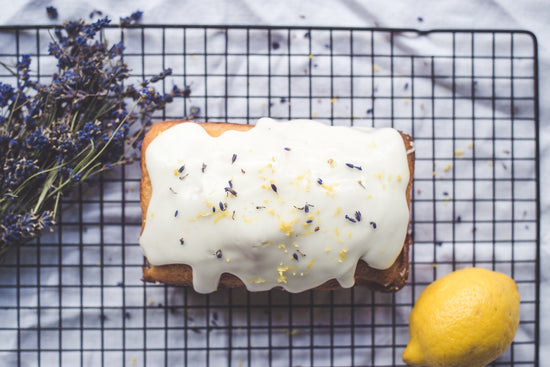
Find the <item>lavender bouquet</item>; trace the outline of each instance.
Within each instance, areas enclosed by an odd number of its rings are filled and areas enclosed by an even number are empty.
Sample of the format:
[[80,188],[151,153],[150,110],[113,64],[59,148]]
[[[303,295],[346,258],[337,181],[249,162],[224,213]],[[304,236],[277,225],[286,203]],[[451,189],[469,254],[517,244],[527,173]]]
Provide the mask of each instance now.
[[[181,92],[177,87],[164,96],[150,85],[172,73],[169,68],[158,75],[135,86],[123,82],[129,78],[129,69],[122,59],[124,44],[117,43],[110,46],[99,37],[102,31],[111,22],[107,17],[90,24],[83,21],[70,21],[53,31],[49,52],[57,61],[58,72],[53,75],[49,84],[42,84],[30,78],[31,58],[26,54],[12,67],[2,64],[16,76],[17,86],[0,82],[0,257],[16,246],[38,236],[43,230],[52,230],[61,198],[78,185],[99,173],[133,161],[128,150],[139,148],[143,131],[150,122],[153,113],[162,108]],[[130,24],[141,17],[140,11],[120,20],[122,25]]]

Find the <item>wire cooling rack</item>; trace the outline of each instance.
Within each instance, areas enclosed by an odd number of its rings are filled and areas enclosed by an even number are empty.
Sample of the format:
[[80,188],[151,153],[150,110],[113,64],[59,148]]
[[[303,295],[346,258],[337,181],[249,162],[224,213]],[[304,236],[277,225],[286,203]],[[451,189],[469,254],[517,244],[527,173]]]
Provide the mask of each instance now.
[[[140,230],[139,166],[129,166],[104,177],[99,185],[88,186],[64,200],[56,231],[12,253],[0,269],[0,365],[32,366],[149,366],[172,365],[249,366],[403,366],[401,355],[408,340],[408,315],[416,298],[429,282],[457,268],[476,266],[502,271],[516,278],[521,296],[521,323],[513,345],[493,365],[504,366],[538,366],[539,335],[539,218],[537,45],[533,34],[521,31],[507,31],[371,29],[256,27],[139,26],[125,29],[109,28],[103,36],[111,42],[124,41],[126,48],[125,58],[136,80],[152,75],[171,66],[173,73],[160,87],[167,91],[174,85],[190,87],[190,95],[176,100],[155,119],[192,117],[200,121],[225,121],[252,123],[264,115],[282,119],[310,118],[336,125],[395,127],[415,137],[417,162],[412,204],[412,229],[414,237],[409,284],[396,294],[375,293],[358,287],[334,292],[313,291],[293,295],[278,291],[251,293],[241,290],[222,290],[210,295],[200,295],[189,289],[142,283],[140,279],[143,259],[137,242]],[[14,64],[21,54],[31,54],[35,75],[44,83],[55,70],[55,62],[47,53],[51,30],[45,27],[20,26],[0,29],[1,61]],[[10,75],[3,73],[0,80],[10,82]]]

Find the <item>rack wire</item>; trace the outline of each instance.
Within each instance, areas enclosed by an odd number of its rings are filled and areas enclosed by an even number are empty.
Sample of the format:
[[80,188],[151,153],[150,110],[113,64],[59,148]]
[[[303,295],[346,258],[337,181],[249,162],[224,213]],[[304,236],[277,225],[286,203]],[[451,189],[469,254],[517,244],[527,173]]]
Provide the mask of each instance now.
[[[253,123],[263,115],[283,119],[312,118],[332,125],[395,127],[412,135],[416,142],[416,171],[412,202],[412,229],[414,237],[409,284],[396,294],[376,293],[358,287],[337,291],[311,291],[293,295],[277,290],[255,293],[234,289],[201,296],[190,289],[147,284],[140,281],[143,258],[137,242],[140,231],[139,166],[128,166],[103,177],[99,185],[85,187],[64,200],[56,231],[14,251],[0,269],[0,364],[27,366],[136,366],[157,365],[256,366],[403,366],[401,355],[408,340],[408,315],[416,298],[429,282],[455,269],[472,266],[499,270],[516,278],[521,296],[521,323],[513,344],[494,366],[539,366],[539,252],[538,99],[537,46],[534,34],[511,30],[441,30],[277,27],[139,26],[107,29],[104,36],[111,42],[123,41],[126,46],[125,58],[136,81],[156,73],[166,66],[174,72],[161,86],[166,92],[174,85],[190,87],[190,96],[174,100],[156,119],[192,117],[200,121],[223,121]],[[48,55],[49,27],[23,26],[0,28],[1,60],[13,64],[23,53],[32,55],[35,76],[46,82],[55,70],[55,61]],[[0,81],[10,81],[10,76],[3,72]]]

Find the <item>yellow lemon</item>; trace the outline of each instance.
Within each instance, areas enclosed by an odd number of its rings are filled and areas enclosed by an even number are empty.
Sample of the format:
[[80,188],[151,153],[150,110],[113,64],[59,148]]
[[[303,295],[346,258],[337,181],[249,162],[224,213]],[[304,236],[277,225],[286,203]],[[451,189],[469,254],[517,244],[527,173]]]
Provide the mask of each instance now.
[[403,354],[403,361],[411,366],[450,367],[480,367],[485,366],[503,354],[514,338],[519,322],[519,309],[520,299],[516,284],[513,279],[504,274],[480,268],[466,268],[449,274],[430,284],[421,294],[415,304],[409,318],[409,326],[410,340]]

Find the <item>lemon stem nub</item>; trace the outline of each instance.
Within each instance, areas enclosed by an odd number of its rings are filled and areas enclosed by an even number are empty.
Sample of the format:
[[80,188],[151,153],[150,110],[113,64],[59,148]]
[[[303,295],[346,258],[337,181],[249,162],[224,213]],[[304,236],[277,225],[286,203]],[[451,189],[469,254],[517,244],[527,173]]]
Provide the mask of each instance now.
[[421,366],[425,365],[425,361],[423,357],[423,354],[418,343],[412,337],[403,353],[402,358],[405,363],[411,366]]

